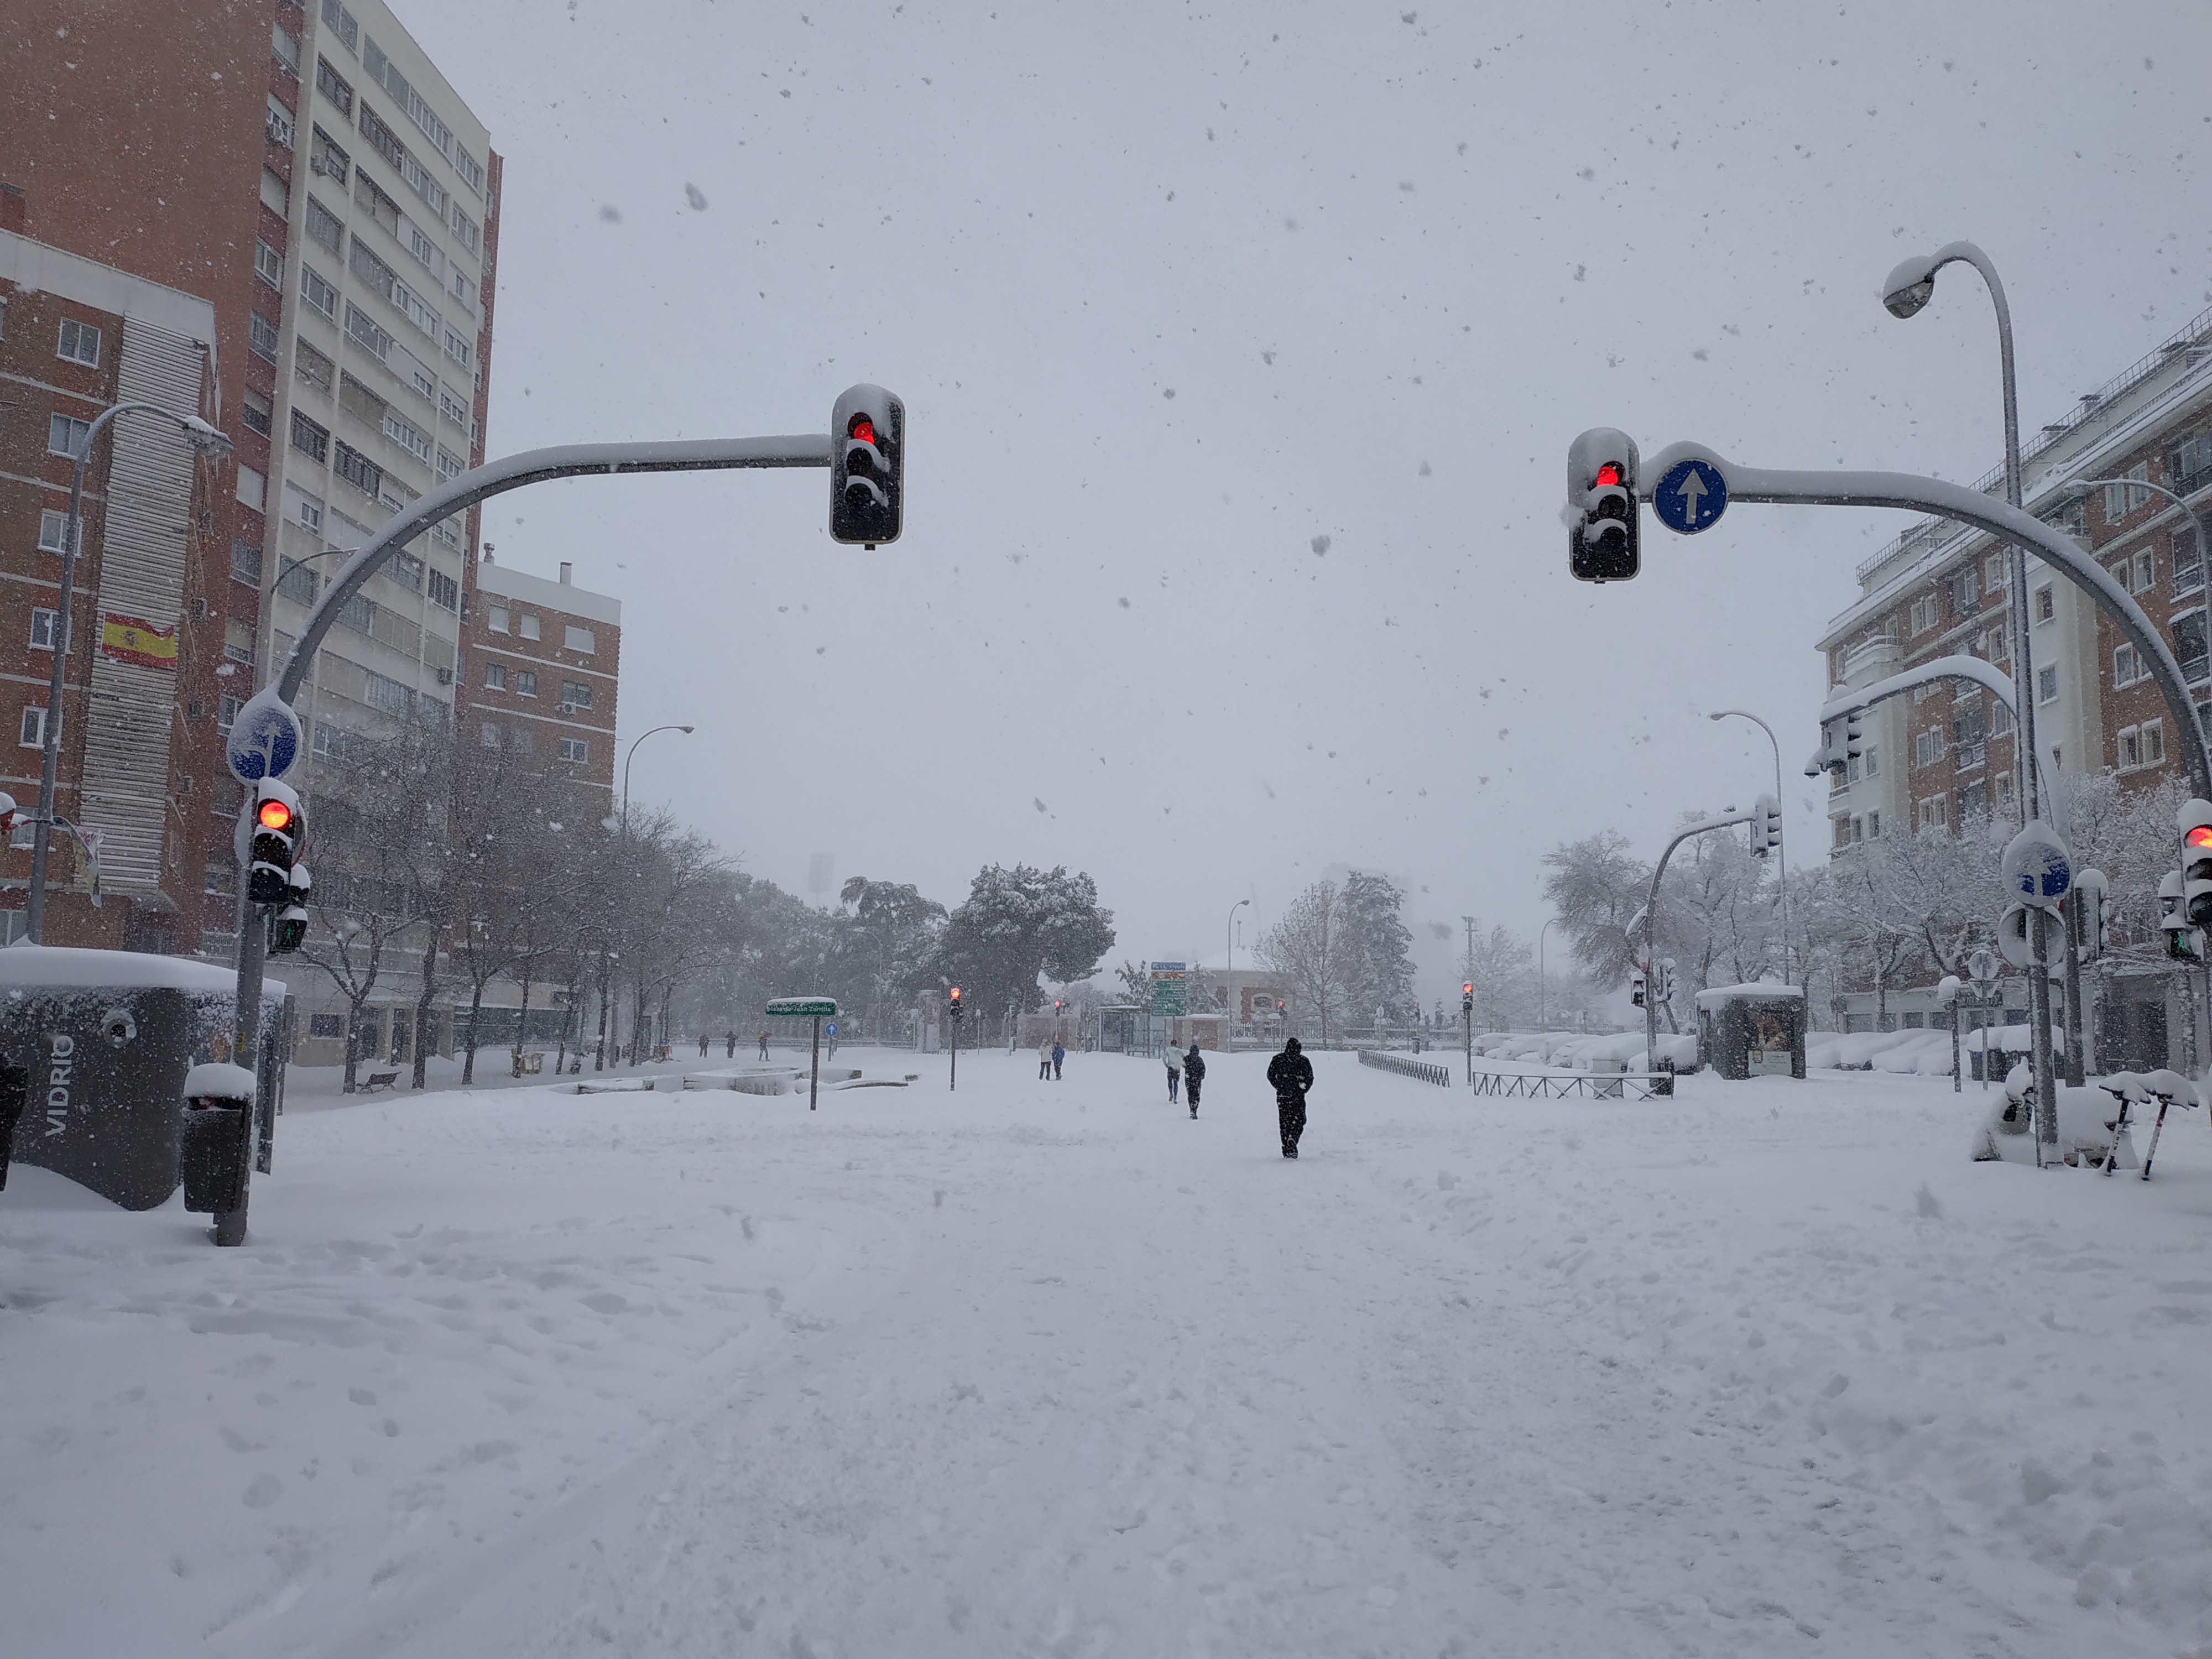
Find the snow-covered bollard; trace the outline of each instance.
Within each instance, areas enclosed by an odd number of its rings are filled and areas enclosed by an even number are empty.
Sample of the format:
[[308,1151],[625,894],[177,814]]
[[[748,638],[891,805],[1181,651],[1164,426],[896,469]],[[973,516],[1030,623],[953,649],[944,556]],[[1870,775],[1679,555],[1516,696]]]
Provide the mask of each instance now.
[[194,1065],[186,1075],[179,1164],[187,1212],[222,1216],[240,1210],[246,1194],[255,1082],[252,1073],[241,1066],[220,1062]]

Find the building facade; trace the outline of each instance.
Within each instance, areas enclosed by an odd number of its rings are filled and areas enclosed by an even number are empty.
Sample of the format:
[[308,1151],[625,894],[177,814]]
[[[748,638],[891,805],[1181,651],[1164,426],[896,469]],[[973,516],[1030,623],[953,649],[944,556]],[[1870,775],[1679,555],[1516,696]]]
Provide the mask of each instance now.
[[[67,839],[54,840],[45,937],[50,943],[172,951],[198,944],[203,875],[198,822],[211,786],[204,738],[209,702],[235,672],[216,631],[227,593],[206,592],[224,470],[197,454],[171,421],[136,411],[111,420],[90,450],[82,502],[60,720],[55,810],[100,836],[101,905],[93,905],[88,871]],[[215,307],[207,301],[2,230],[0,236],[0,723],[4,725],[0,783],[27,811],[39,800],[75,458],[95,419],[118,403],[151,403],[181,415],[213,419],[218,383]],[[26,830],[18,847],[0,851],[0,936],[21,936],[31,860]]]
[[[2196,520],[2212,506],[2212,312],[2207,312],[2040,430],[2023,448],[2023,500],[2029,511],[2075,537],[2135,599],[2178,659],[2201,720],[2212,710],[2212,650],[2208,650],[2205,556]],[[2002,701],[1969,681],[1956,681],[1890,697],[1865,715],[1863,756],[1832,784],[1829,805],[1832,854],[1913,828],[1954,827],[1983,812],[2015,813],[2021,763],[2015,726]],[[2029,684],[2046,775],[2112,772],[2135,787],[2185,775],[2171,714],[2134,648],[2079,587],[2032,555],[2025,583],[2033,667]],[[2011,593],[2005,556],[1990,537],[1953,521],[1922,520],[1860,566],[1861,599],[1832,621],[1820,641],[1831,687],[1863,686],[1937,657],[1968,653],[2013,675]],[[2190,1018],[2166,969],[2145,950],[2114,973],[2112,1026],[2129,1028],[2144,1063],[2161,1064]],[[1885,999],[1893,1017],[1922,1024],[1936,1006],[1931,984],[1894,988]],[[1860,988],[1844,998],[1855,1028],[1872,1026],[1875,994]],[[2188,508],[2124,482],[2082,491],[2077,480],[2132,480],[2175,491]],[[2002,468],[1978,486],[1991,495],[2002,491]]]
[[475,573],[476,596],[466,626],[466,717],[461,740],[562,765],[596,787],[603,817],[617,808],[614,769],[621,639],[621,602],[574,585],[572,564],[562,562],[555,581],[495,562],[488,548]]

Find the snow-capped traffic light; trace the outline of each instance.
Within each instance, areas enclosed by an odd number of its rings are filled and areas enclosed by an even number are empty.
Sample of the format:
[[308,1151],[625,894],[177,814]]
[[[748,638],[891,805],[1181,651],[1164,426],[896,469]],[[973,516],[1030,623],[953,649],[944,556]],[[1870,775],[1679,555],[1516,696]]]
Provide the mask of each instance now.
[[831,428],[831,495],[830,534],[836,542],[870,547],[897,540],[902,529],[904,415],[902,402],[879,386],[862,385],[849,388],[836,401]]
[[247,803],[247,897],[257,905],[286,902],[291,892],[291,875],[303,849],[305,825],[298,794],[281,781],[264,780],[257,784]]
[[1637,446],[1624,434],[1610,428],[1596,428],[1583,433],[1569,448],[1567,514],[1571,574],[1577,579],[1597,583],[1635,578],[1640,569]]
[[1473,988],[1471,982],[1463,982],[1462,990],[1462,1017],[1471,1017],[1473,1007]]
[[948,1012],[951,1020],[959,1021],[963,1018],[961,988],[955,987],[950,988]]
[[1863,751],[1863,714],[1861,711],[1853,711],[1845,715],[1844,740],[1844,755],[1847,761],[1860,759]]
[[1630,987],[1632,1006],[1642,1008],[1647,1006],[1646,976],[1642,969],[1632,971]]
[[1759,815],[1753,823],[1751,851],[1755,857],[1764,858],[1782,846],[1782,813],[1779,803],[1771,796],[1761,796],[1758,804]]
[[2184,878],[2180,871],[2167,871],[2161,878],[2158,891],[2159,926],[2165,935],[2167,957],[2177,960],[2193,961],[2197,956],[2192,943],[2192,931],[2185,913],[2183,897]]
[[289,902],[272,917],[267,951],[273,956],[297,951],[303,944],[307,932],[309,917],[304,903],[313,883],[306,866],[295,864],[289,877]]

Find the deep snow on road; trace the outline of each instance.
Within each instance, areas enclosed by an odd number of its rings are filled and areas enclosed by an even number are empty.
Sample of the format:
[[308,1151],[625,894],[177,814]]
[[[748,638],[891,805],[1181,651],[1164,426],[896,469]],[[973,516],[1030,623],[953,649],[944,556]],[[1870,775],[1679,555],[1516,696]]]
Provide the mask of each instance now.
[[918,1085],[781,1099],[724,1092],[586,1097],[534,1088],[392,1097],[286,1117],[246,1248],[216,1252],[180,1209],[125,1215],[40,1170],[18,1170],[0,1201],[0,1648],[24,1655],[1113,1655],[2175,1654],[2212,1644],[2212,1474],[2199,1381],[2211,1310],[2212,1138],[2197,1117],[2168,1127],[2153,1182],[1966,1161],[1984,1097],[1917,1078],[1687,1080],[1674,1102],[1502,1101],[1425,1086],[1323,1054],[1304,1157],[1279,1158],[1261,1054],[1214,1057],[1199,1121],[1168,1103],[1156,1061],[1075,1054],[1061,1084],[1037,1082],[1029,1054],[965,1054],[950,1095],[944,1061],[849,1049],[848,1060],[925,1073]]

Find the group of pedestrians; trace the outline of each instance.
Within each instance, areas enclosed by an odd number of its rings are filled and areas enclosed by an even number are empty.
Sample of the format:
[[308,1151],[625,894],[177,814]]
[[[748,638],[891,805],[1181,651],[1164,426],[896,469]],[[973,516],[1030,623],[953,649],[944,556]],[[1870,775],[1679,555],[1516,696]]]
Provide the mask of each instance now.
[[[1298,1038],[1288,1038],[1285,1048],[1272,1058],[1265,1075],[1276,1093],[1282,1156],[1295,1160],[1306,1121],[1305,1098],[1314,1085],[1314,1075],[1310,1061],[1304,1055]],[[1163,1053],[1170,1103],[1176,1103],[1179,1089],[1185,1095],[1192,1120],[1196,1120],[1206,1064],[1195,1042],[1180,1054],[1170,1045]]]
[[1066,1051],[1059,1042],[1048,1036],[1041,1039],[1036,1048],[1040,1066],[1039,1076],[1041,1080],[1060,1080]]

